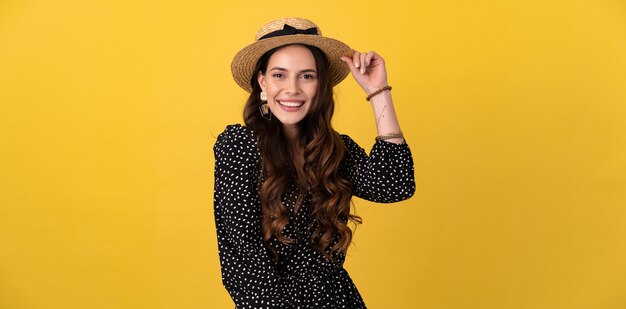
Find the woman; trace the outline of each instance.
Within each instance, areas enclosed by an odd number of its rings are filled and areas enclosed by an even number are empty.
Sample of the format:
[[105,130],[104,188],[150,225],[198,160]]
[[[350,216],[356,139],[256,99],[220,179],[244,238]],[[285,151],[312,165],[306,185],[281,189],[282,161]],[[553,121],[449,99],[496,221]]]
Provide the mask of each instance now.
[[[214,207],[223,282],[238,308],[365,308],[362,298],[343,266],[352,235],[348,222],[361,223],[360,217],[350,213],[351,195],[377,202],[395,202],[412,197],[415,187],[411,153],[403,138],[393,107],[383,59],[374,52],[365,53],[355,52],[342,42],[321,36],[319,28],[307,19],[287,18],[268,23],[257,33],[256,42],[241,50],[233,59],[232,70],[236,82],[250,94],[244,109],[245,126],[231,125],[219,136],[214,148],[216,161]],[[379,135],[369,157],[349,136],[338,134],[331,126],[334,105],[332,87],[344,79],[350,72],[371,100]]]

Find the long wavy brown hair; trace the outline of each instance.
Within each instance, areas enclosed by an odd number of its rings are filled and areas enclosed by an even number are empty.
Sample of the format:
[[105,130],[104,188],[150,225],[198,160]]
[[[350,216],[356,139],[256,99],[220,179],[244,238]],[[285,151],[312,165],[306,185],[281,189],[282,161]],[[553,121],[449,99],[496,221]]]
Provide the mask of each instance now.
[[[312,223],[309,228],[311,233],[309,240],[313,247],[332,262],[336,253],[345,252],[352,241],[352,231],[347,224],[351,221],[356,225],[361,223],[361,217],[350,213],[352,182],[339,173],[341,160],[348,154],[339,134],[330,126],[334,110],[333,90],[328,71],[328,61],[324,53],[316,47],[305,45],[312,53],[316,64],[318,83],[318,88],[309,111],[302,121],[298,123],[300,135],[295,146],[303,150],[304,158],[295,156],[288,144],[280,122],[274,118],[268,121],[259,112],[261,88],[257,79],[259,72],[265,75],[270,56],[283,46],[268,51],[258,60],[250,82],[252,90],[244,108],[244,123],[258,135],[261,158],[262,177],[259,189],[262,213],[262,226],[263,242],[273,255],[275,261],[279,261],[276,250],[269,243],[274,238],[284,244],[293,244],[295,240],[285,236],[282,231],[289,222],[290,214],[296,213],[310,191],[311,197],[311,209]],[[283,202],[285,195],[295,193],[297,197],[293,209],[289,209]],[[296,188],[291,187],[290,183],[295,184]]]

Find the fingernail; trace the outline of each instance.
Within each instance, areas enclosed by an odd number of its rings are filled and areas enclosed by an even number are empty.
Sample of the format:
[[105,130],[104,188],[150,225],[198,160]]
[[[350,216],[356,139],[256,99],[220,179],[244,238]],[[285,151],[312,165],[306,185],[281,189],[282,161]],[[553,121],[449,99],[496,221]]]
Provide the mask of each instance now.
[[366,70],[365,70],[364,66],[362,69],[361,67],[361,74],[364,74]]
[[360,63],[356,62],[354,64],[356,68],[359,68],[359,64]]

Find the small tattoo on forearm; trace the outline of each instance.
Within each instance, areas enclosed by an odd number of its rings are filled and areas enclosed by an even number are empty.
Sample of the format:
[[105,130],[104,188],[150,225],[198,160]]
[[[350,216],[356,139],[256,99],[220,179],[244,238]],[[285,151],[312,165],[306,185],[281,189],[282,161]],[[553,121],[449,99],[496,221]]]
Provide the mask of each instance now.
[[376,125],[378,125],[382,117],[383,118],[384,116],[384,112],[387,106],[386,104],[385,104],[380,114],[376,123],[378,124]]

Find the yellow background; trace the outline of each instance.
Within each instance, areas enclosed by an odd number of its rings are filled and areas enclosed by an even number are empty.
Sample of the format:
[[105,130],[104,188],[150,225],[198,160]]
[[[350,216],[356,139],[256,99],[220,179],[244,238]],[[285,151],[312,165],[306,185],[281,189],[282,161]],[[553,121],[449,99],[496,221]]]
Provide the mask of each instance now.
[[[393,205],[378,205],[356,200],[357,211],[366,222],[359,227],[346,266],[370,308],[626,308],[626,3],[622,0],[493,1],[249,1],[31,1],[1,0],[0,5],[0,309],[51,308],[233,308],[232,303],[221,283],[212,211],[213,143],[226,124],[240,122],[245,93],[232,81],[229,64],[236,51],[252,41],[256,30],[267,21],[284,16],[302,16],[315,21],[326,35],[340,39],[359,50],[376,50],[386,59],[396,107],[415,160],[417,192],[411,200]],[[336,88],[338,106],[334,125],[369,150],[376,133],[372,114],[363,94],[351,77]]]

